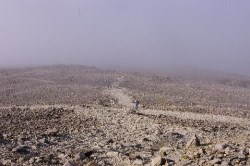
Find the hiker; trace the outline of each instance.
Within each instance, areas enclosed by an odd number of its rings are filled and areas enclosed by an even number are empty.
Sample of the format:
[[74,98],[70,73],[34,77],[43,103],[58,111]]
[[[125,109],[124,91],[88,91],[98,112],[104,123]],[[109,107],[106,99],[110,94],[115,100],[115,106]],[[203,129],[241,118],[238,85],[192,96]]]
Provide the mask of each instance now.
[[140,102],[139,100],[136,100],[132,103],[135,103],[135,109],[138,110]]

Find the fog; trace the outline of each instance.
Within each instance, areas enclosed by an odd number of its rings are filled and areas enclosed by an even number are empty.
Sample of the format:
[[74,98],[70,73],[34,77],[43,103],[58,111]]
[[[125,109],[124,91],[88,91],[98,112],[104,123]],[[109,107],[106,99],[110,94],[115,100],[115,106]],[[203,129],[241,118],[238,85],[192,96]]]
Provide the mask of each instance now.
[[79,64],[97,66],[107,68],[117,68],[122,69],[129,68],[152,69],[163,69],[170,66],[188,65],[216,70],[249,75],[250,67],[250,0],[244,0],[239,1],[231,0],[187,0],[183,1],[175,0],[160,0],[156,1],[150,0],[0,0],[0,66],[46,65],[49,64]]

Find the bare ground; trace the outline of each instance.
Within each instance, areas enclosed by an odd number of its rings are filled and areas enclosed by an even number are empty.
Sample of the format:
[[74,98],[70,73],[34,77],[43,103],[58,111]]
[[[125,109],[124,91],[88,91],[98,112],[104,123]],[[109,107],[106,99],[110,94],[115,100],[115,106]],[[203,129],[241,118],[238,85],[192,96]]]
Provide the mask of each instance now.
[[[91,86],[91,90],[94,89],[99,91],[96,95],[92,95],[91,100],[83,100],[78,96],[70,95],[72,102],[59,102],[50,104],[49,102],[39,103],[32,102],[28,104],[23,104],[20,106],[13,104],[13,101],[20,101],[20,99],[16,99],[11,102],[7,101],[0,109],[0,165],[63,165],[67,166],[98,165],[177,165],[249,165],[250,135],[248,116],[234,116],[237,112],[237,106],[232,106],[233,113],[229,112],[229,115],[212,112],[211,113],[190,111],[185,105],[181,111],[177,109],[180,105],[169,105],[163,109],[154,109],[144,107],[145,103],[140,107],[139,111],[134,111],[132,100],[138,95],[132,96],[131,90],[124,86],[124,83],[127,79],[127,74],[115,74],[115,76],[109,73],[107,81],[102,81],[106,79],[102,72],[91,69],[86,69],[92,73],[94,71],[95,78],[86,85],[87,87],[94,83],[98,88]],[[55,74],[51,74],[51,78],[43,74],[49,72],[39,68],[38,75],[42,75],[42,78],[30,76],[30,70],[26,71],[22,76],[32,82],[31,86],[37,88],[37,83],[42,84],[52,84],[52,81],[57,84],[77,87],[87,82],[76,75],[72,76],[76,71],[69,68],[73,72],[64,71],[71,75],[67,76],[67,79],[59,77]],[[24,88],[14,81],[16,84],[3,86],[5,87],[16,87],[19,97],[30,94],[30,91]],[[245,99],[238,105],[247,112],[248,107],[243,105],[247,100],[246,93],[241,89],[237,92]],[[6,81],[12,81],[11,76],[7,76],[8,79],[0,83],[4,85]],[[165,82],[165,79],[156,77],[155,79]],[[83,78],[89,78],[91,75],[84,75]],[[92,101],[92,105],[88,103],[83,101]],[[28,86],[29,81],[22,85]],[[18,79],[20,74],[14,74]],[[63,101],[69,101],[65,97]],[[56,71],[59,69],[51,67]],[[144,87],[142,83],[138,86]],[[190,105],[191,109],[196,107]],[[41,92],[40,89],[34,92]],[[4,87],[1,91],[5,92]],[[6,99],[5,96],[0,99]],[[43,101],[38,94],[40,100]],[[91,93],[86,92],[86,95]],[[11,96],[7,99],[12,99]],[[58,96],[62,98],[65,96]],[[74,102],[77,100],[81,102]],[[104,102],[97,102],[101,100]]]

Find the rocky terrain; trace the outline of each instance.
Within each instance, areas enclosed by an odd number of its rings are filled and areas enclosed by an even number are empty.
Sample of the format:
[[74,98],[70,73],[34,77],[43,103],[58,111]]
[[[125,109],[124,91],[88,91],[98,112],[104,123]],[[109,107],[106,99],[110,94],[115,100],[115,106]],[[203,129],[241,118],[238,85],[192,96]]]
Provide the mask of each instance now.
[[[52,66],[48,67],[17,69],[5,69],[1,71],[0,80],[1,87],[0,104],[0,165],[49,165],[80,166],[129,165],[140,166],[144,165],[153,166],[164,165],[168,166],[201,165],[220,165],[224,166],[239,165],[249,165],[250,141],[249,119],[250,89],[246,88],[218,83],[203,83],[186,81],[159,76],[134,73],[104,71],[94,68],[75,66]],[[137,98],[141,100],[140,110],[134,110],[132,101]]]

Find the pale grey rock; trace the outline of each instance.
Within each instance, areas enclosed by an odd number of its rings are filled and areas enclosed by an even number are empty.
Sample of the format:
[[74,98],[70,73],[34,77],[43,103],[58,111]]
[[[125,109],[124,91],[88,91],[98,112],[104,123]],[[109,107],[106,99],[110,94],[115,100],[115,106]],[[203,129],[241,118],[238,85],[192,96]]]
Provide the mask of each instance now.
[[133,163],[132,165],[135,166],[143,166],[143,161],[139,159],[136,159]]
[[162,157],[160,156],[156,156],[158,157],[153,158],[151,162],[151,166],[159,166],[160,165],[162,161]]
[[203,165],[206,161],[207,160],[200,160],[199,163],[199,165]]
[[76,166],[73,164],[69,161],[68,161],[62,166]]
[[107,153],[107,156],[110,157],[117,157],[118,156],[118,152],[112,151],[111,151]]
[[231,151],[230,147],[226,147],[225,150],[225,154],[228,155],[232,152]]
[[222,160],[217,158],[210,161],[211,166],[212,165],[219,164],[223,161]]
[[50,129],[52,128],[50,128],[46,130],[45,134],[51,136],[56,136],[57,135],[59,131],[55,128]]
[[220,151],[225,149],[228,145],[223,143],[224,144],[216,144],[214,147],[215,152],[216,151]]
[[89,162],[83,166],[98,166],[98,164],[92,161],[90,162]]
[[11,162],[11,160],[2,160],[2,164],[5,166],[5,165],[9,165]]
[[163,156],[168,154],[172,149],[168,147],[161,147],[159,151],[160,155],[162,155]]
[[178,161],[177,165],[186,166],[188,166],[192,164],[194,162],[191,160],[183,160],[179,162]]
[[200,141],[199,137],[195,134],[195,135],[191,137],[191,139],[187,142],[186,147],[187,148],[188,148],[192,145],[196,146],[200,146],[201,141]]
[[223,161],[220,166],[229,166],[229,162],[225,161]]
[[80,152],[75,155],[75,159],[76,161],[80,160],[84,160],[86,157],[84,152]]

